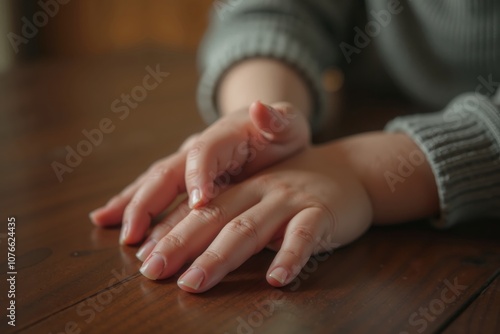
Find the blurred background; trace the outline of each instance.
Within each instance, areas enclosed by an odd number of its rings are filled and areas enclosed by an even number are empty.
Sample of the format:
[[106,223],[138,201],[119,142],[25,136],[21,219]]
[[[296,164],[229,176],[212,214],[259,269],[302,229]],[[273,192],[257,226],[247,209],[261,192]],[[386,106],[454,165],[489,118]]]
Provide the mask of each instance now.
[[156,46],[179,49],[195,50],[208,23],[209,13],[213,0],[38,0],[0,0],[0,33],[3,37],[0,43],[0,70],[5,70],[15,62],[43,57],[85,57],[150,46]]

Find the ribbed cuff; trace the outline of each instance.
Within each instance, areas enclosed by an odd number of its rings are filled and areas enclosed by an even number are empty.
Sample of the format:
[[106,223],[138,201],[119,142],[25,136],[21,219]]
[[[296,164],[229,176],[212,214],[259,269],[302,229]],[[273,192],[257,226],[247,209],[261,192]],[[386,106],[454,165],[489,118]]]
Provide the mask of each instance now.
[[498,88],[495,95],[492,98],[493,105],[494,103],[499,109],[500,107],[500,88]]
[[327,110],[327,95],[322,82],[322,73],[320,66],[307,47],[303,45],[298,39],[294,39],[290,34],[277,30],[265,32],[262,27],[254,32],[250,29],[243,34],[230,34],[224,42],[211,46],[209,58],[202,74],[198,89],[197,99],[200,112],[205,121],[210,124],[218,118],[218,113],[215,98],[215,92],[221,78],[230,67],[236,63],[249,58],[266,57],[280,60],[290,65],[298,70],[308,82],[314,99],[313,115],[311,121],[311,126],[313,133],[319,130]]
[[439,219],[433,222],[436,227],[448,227],[460,222],[475,219],[500,217],[500,112],[488,98],[475,94],[464,94],[453,100],[443,112],[425,115],[416,115],[396,118],[386,126],[386,131],[395,132],[404,132],[413,139],[425,154],[434,174],[439,194],[441,213]]

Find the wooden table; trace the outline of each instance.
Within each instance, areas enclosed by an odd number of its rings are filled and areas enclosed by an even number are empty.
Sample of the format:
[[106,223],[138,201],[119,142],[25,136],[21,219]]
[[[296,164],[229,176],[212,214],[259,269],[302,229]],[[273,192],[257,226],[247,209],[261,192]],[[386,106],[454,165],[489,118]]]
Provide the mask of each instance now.
[[[273,257],[273,252],[263,251],[227,277],[218,286],[203,294],[189,294],[178,289],[175,277],[162,281],[150,281],[138,273],[140,262],[133,256],[138,248],[118,246],[119,229],[98,229],[89,224],[88,213],[122,188],[156,159],[173,152],[187,135],[204,128],[196,112],[194,96],[197,79],[194,54],[157,50],[145,50],[87,60],[45,61],[22,65],[0,76],[0,150],[2,154],[0,186],[2,275],[0,332],[57,333],[343,333],[500,333],[500,263],[499,222],[477,222],[447,231],[434,230],[423,223],[374,228],[351,246],[311,260],[297,280],[283,289],[272,288],[265,282],[265,272]],[[403,109],[398,103],[364,101],[365,107],[353,107],[342,128],[344,133],[380,128],[391,115]],[[140,86],[149,66],[154,69],[157,65],[170,74],[127,114],[113,112],[112,101]],[[9,326],[5,310],[8,305],[7,264],[7,217],[14,217],[16,225],[15,327]],[[53,169],[53,161],[65,163],[68,145],[87,154],[59,179]],[[82,132],[100,127],[105,118],[103,138],[90,148],[80,143],[87,138]]]

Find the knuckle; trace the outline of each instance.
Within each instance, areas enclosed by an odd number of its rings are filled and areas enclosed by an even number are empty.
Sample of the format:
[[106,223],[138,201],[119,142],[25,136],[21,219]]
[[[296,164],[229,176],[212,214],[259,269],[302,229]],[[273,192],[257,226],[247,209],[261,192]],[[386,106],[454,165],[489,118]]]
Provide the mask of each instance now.
[[248,218],[236,218],[229,223],[226,227],[228,231],[247,237],[251,239],[257,239],[258,237],[257,226],[256,222],[252,219]]
[[186,240],[184,238],[177,234],[167,234],[160,242],[164,245],[169,245],[179,249],[181,248],[185,248],[186,244]]
[[275,182],[276,184],[275,176],[273,176],[268,174],[264,174],[262,175],[256,176],[254,179],[254,181],[259,189],[266,189],[271,185],[272,187]]
[[308,243],[312,243],[315,241],[313,233],[308,229],[305,227],[298,227],[293,230],[292,230],[291,234],[296,237],[301,239]]
[[188,159],[193,159],[198,157],[202,151],[203,150],[204,150],[206,146],[205,142],[197,138],[198,139],[194,140],[188,152]]
[[335,211],[333,211],[327,206],[321,202],[315,199],[313,199],[305,202],[308,208],[314,208],[320,211],[321,213],[327,217],[331,227],[333,228],[336,226],[337,222],[337,217],[335,213]]
[[224,264],[224,265],[228,263],[228,258],[216,250],[208,249],[203,253],[203,256],[211,261],[221,265]]
[[262,190],[264,194],[265,193],[269,195],[275,196],[280,199],[288,201],[293,198],[295,198],[298,192],[296,188],[289,183],[285,181],[280,179],[276,174],[265,174],[257,176],[252,180],[257,188]]
[[193,215],[194,215],[204,223],[220,223],[226,221],[227,216],[224,209],[221,206],[211,203],[199,209],[192,210]]
[[303,208],[314,207],[319,207],[321,206],[317,198],[309,193],[302,191],[298,191],[293,194],[293,201],[298,205]]
[[296,259],[295,260],[294,262],[299,263],[303,260],[303,256],[296,251],[292,249],[286,248],[288,249],[281,249],[280,252],[283,255],[287,255],[292,257]]
[[142,210],[144,206],[144,203],[138,199],[137,198],[133,198],[128,204],[126,209],[127,211],[131,211]]
[[279,197],[285,199],[289,199],[297,196],[297,193],[295,189],[289,184],[282,182],[278,182],[274,184],[273,183],[272,188],[274,193]]
[[188,180],[194,180],[200,177],[200,173],[199,169],[188,169],[190,170],[186,170],[185,175],[185,179]]

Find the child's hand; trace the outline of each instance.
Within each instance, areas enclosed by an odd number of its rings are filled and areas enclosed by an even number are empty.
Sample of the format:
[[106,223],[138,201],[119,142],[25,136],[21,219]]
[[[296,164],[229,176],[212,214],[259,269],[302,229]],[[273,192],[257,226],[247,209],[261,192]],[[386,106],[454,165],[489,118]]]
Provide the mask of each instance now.
[[243,182],[228,188],[206,206],[189,211],[183,203],[154,228],[150,236],[139,251],[140,257],[147,257],[140,271],[149,279],[163,279],[175,274],[185,263],[194,260],[190,267],[180,278],[178,283],[181,288],[190,292],[204,292],[220,282],[224,276],[238,267],[250,257],[267,246],[278,252],[268,270],[267,279],[272,286],[284,286],[293,280],[312,254],[329,250],[348,243],[359,237],[371,224],[373,215],[371,202],[366,189],[350,164],[344,160],[342,154],[327,154],[319,148],[311,148]]
[[91,219],[96,225],[107,226],[122,223],[121,243],[131,244],[139,242],[144,238],[152,219],[166,209],[178,195],[187,191],[190,196],[189,206],[198,208],[210,202],[217,194],[221,185],[234,178],[241,179],[277,162],[308,146],[310,139],[308,124],[304,116],[287,103],[277,103],[270,107],[257,101],[247,110],[232,113],[222,118],[200,134],[189,138],[177,153],[157,162],[134,182],[113,198],[104,206],[91,213]]

